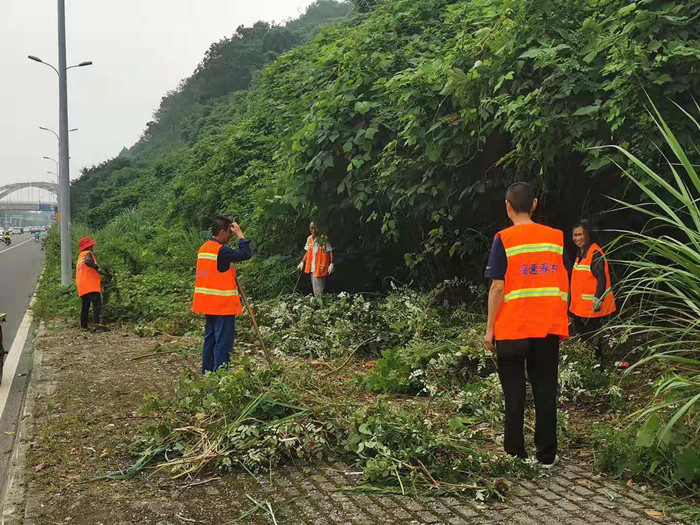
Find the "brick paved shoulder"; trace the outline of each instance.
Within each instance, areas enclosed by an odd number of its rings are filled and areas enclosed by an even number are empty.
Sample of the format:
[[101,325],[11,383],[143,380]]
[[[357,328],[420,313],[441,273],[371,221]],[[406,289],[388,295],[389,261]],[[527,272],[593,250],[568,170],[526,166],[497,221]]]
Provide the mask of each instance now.
[[260,496],[266,498],[277,510],[275,515],[278,522],[320,525],[351,524],[446,524],[457,525],[509,523],[516,525],[583,525],[587,524],[616,525],[650,525],[654,524],[681,525],[682,521],[671,516],[658,516],[652,500],[634,490],[590,472],[581,465],[566,463],[556,469],[549,477],[532,482],[521,482],[512,486],[504,502],[480,504],[465,496],[427,497],[364,494],[349,490],[360,482],[360,474],[347,465],[340,463],[324,467],[308,467],[278,470],[274,475],[271,484],[264,482]]

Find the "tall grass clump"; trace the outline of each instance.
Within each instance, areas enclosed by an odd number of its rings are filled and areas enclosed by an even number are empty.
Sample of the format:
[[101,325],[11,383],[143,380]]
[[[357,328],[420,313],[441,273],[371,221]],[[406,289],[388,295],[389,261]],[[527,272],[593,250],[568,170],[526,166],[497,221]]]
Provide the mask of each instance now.
[[[658,149],[666,162],[663,170],[654,170],[624,148],[615,148],[628,159],[628,166],[622,169],[628,180],[642,192],[644,200],[638,203],[616,201],[647,218],[647,223],[641,231],[624,231],[616,242],[625,254],[626,275],[621,284],[622,309],[623,315],[617,327],[646,343],[645,356],[630,371],[644,369],[644,377],[655,377],[646,405],[633,412],[627,420],[626,433],[604,437],[608,447],[601,460],[620,475],[638,475],[661,481],[675,493],[682,492],[693,493],[700,483],[700,297],[700,179],[696,168],[657,109],[649,112],[666,144]],[[700,132],[700,123],[689,113],[681,109]]]

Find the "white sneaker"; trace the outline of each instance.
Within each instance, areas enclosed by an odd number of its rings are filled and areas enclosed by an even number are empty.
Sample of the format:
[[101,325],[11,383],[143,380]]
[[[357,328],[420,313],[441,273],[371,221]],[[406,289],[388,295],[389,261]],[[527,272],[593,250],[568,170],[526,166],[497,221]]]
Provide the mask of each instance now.
[[555,466],[560,463],[560,456],[557,454],[554,459],[552,463],[548,464],[546,464],[542,463],[541,466],[547,470],[551,469]]

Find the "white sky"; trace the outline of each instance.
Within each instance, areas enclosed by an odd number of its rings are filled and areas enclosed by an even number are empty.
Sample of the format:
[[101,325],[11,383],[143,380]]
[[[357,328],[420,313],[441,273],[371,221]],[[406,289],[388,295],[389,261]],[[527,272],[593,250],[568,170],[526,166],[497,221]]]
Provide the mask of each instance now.
[[[94,165],[117,155],[121,149],[137,141],[164,94],[193,72],[210,44],[234,33],[238,25],[250,25],[258,20],[281,21],[300,15],[313,0],[66,0],[68,65],[92,59],[94,66],[69,70],[69,127],[80,129],[70,134],[71,178],[78,178],[81,168]],[[55,165],[42,156],[58,157],[57,139],[51,134],[37,129],[42,126],[58,130],[58,97],[57,76],[51,69],[28,59],[26,55],[35,55],[57,66],[56,0],[0,0],[0,185],[16,182],[55,181],[55,177],[45,172],[55,170]]]

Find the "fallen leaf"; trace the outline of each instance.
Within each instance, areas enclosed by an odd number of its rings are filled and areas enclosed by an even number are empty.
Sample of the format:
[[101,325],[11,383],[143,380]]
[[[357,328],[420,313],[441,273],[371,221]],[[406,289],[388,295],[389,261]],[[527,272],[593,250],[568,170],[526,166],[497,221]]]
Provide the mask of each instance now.
[[577,479],[576,482],[577,484],[585,486],[588,486],[588,480],[584,479]]
[[46,468],[47,466],[47,464],[42,462],[35,466],[34,469],[35,472],[38,472]]
[[631,478],[626,482],[626,486],[628,487],[632,487],[634,483],[633,484],[633,479]]
[[645,511],[644,511],[648,516],[653,517],[659,517],[663,516],[663,513],[654,509],[645,509]]
[[101,453],[99,457],[100,458],[102,458],[108,455],[108,449],[105,448]]

